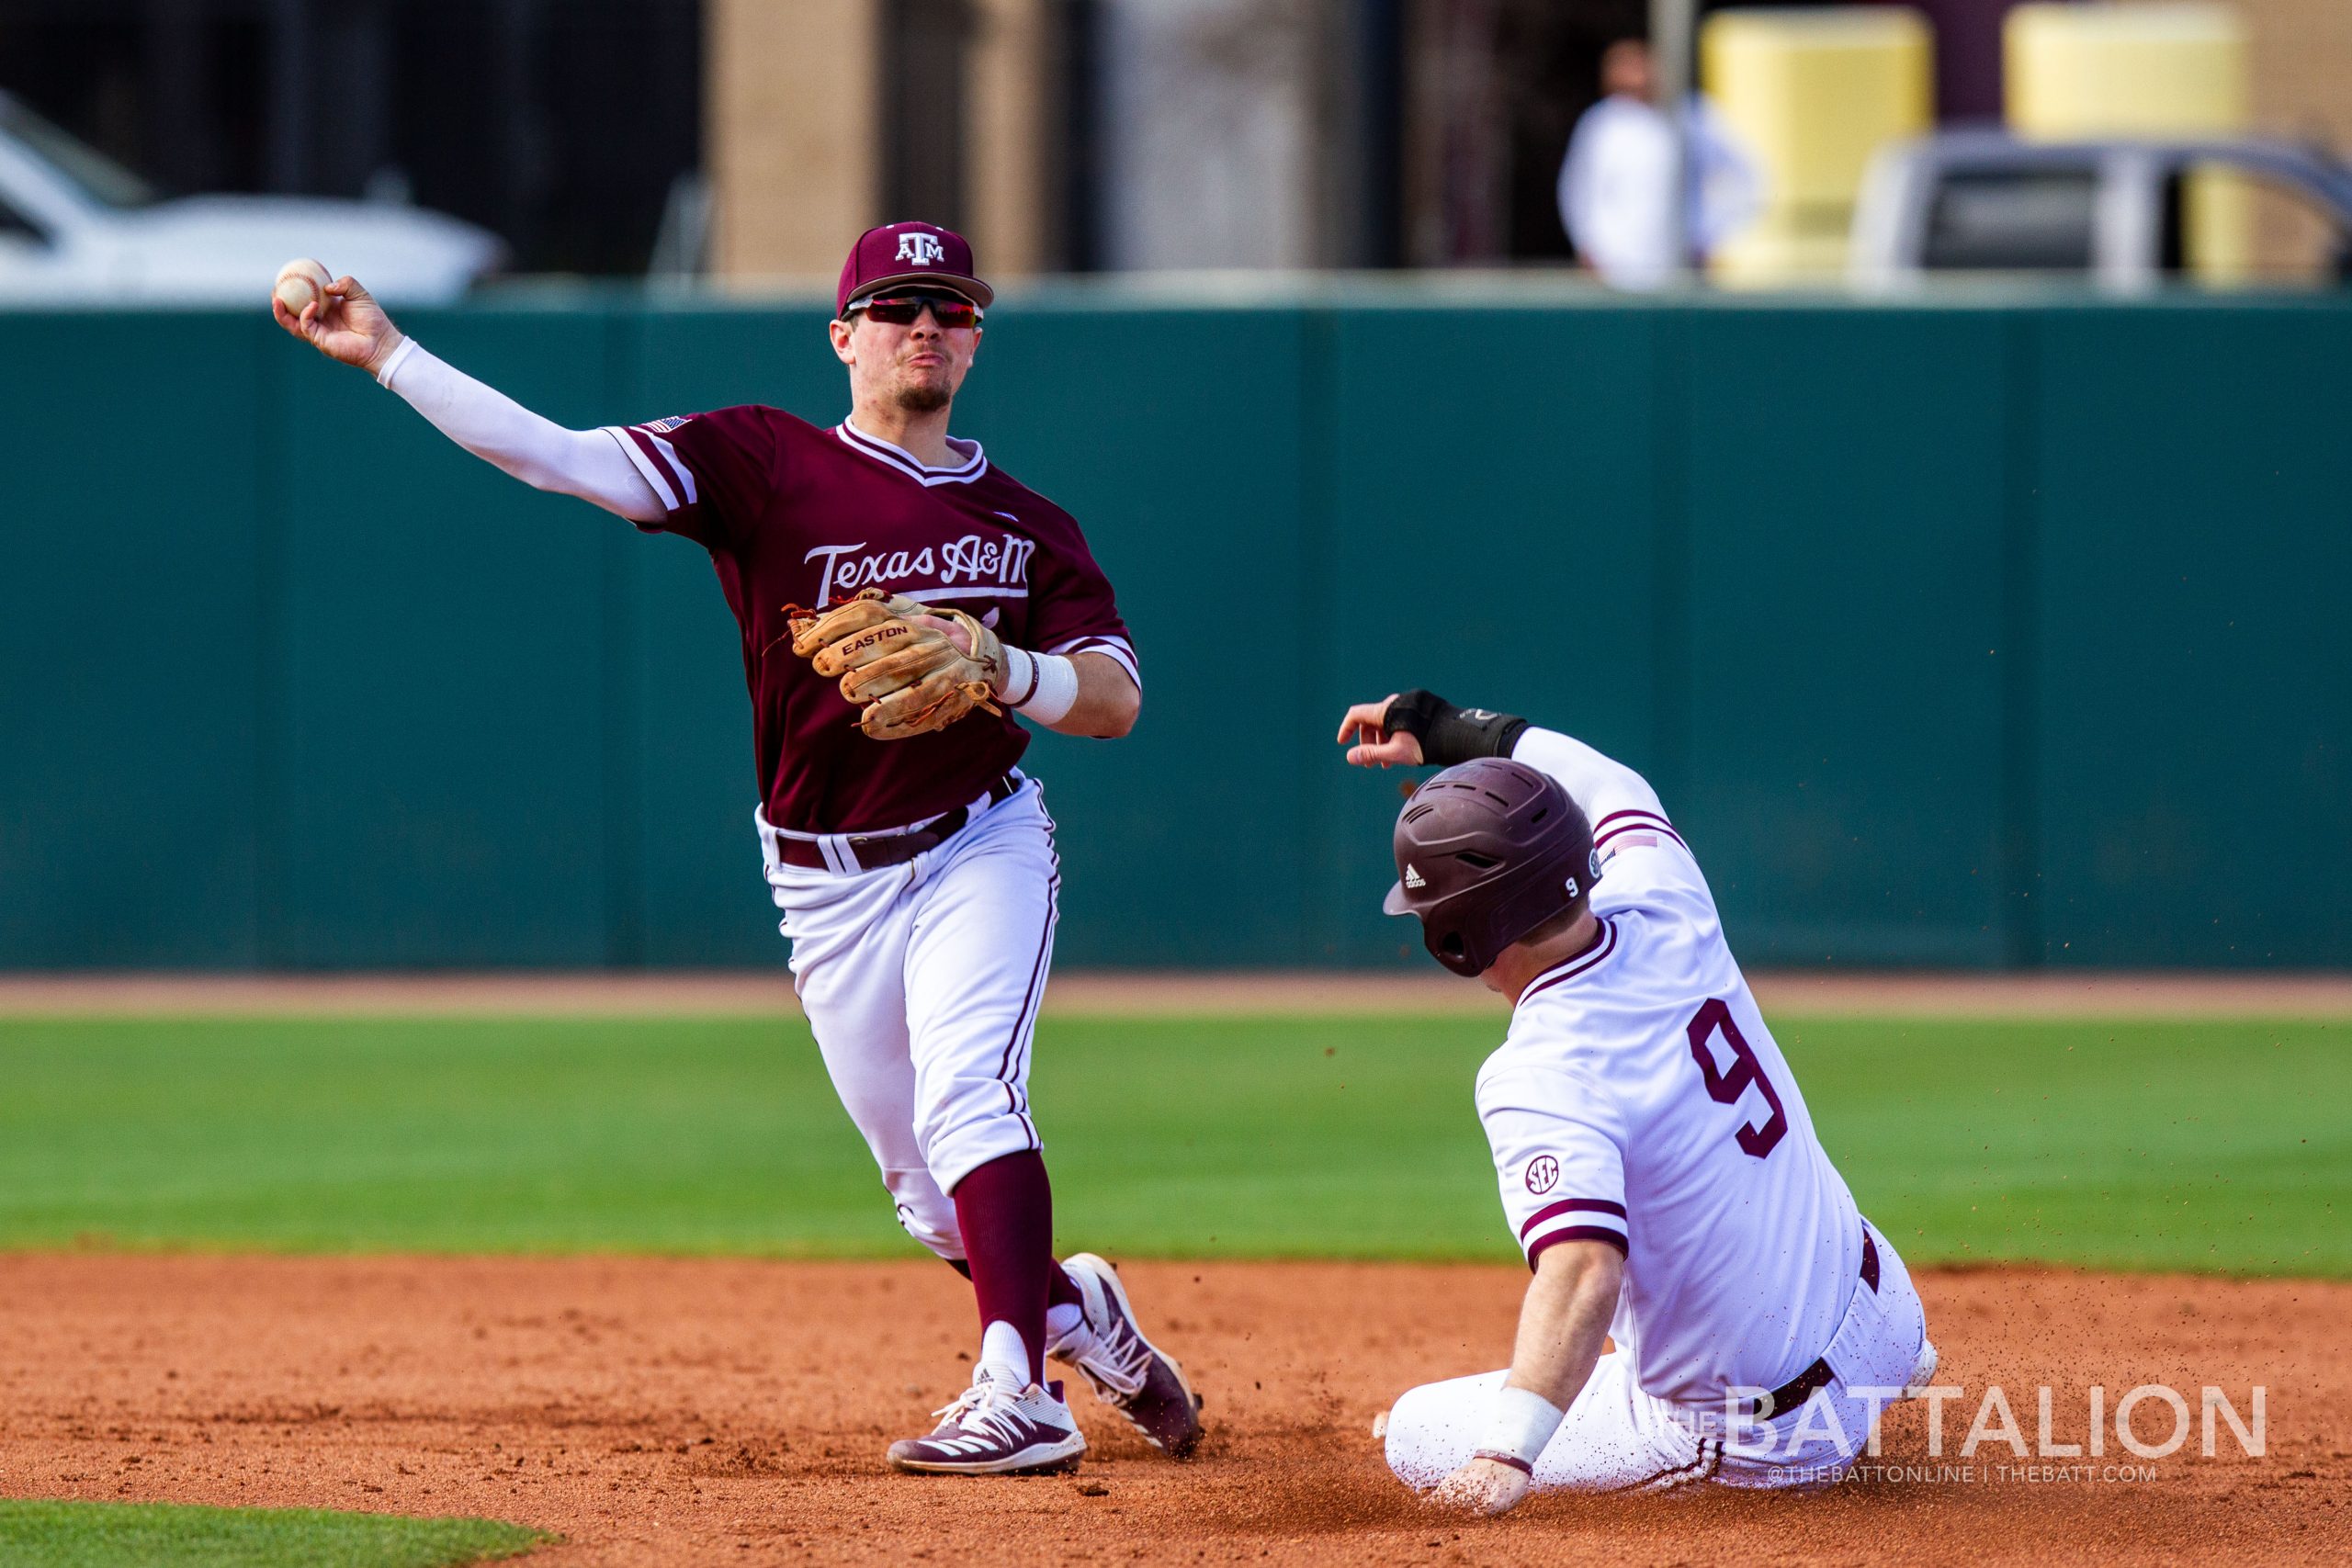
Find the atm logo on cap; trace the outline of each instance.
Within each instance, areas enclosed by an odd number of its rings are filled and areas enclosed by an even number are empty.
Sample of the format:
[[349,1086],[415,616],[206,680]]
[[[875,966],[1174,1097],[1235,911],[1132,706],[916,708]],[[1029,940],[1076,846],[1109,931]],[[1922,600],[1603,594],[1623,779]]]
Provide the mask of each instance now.
[[921,266],[933,266],[944,259],[944,253],[942,242],[934,235],[920,232],[906,232],[899,236],[896,259]]

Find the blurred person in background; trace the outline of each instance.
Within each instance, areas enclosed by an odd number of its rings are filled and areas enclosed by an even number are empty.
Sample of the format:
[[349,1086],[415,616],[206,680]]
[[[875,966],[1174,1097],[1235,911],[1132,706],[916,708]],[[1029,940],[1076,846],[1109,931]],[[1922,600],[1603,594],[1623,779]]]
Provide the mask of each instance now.
[[1702,265],[1711,252],[1751,219],[1762,204],[1758,167],[1704,98],[1694,93],[1684,105],[1680,128],[1690,163],[1682,225],[1674,222],[1678,167],[1677,128],[1654,103],[1655,75],[1649,46],[1639,39],[1612,43],[1601,57],[1602,96],[1577,122],[1560,172],[1557,190],[1561,220],[1581,259],[1610,286],[1632,289],[1656,288],[1669,283],[1684,267]]

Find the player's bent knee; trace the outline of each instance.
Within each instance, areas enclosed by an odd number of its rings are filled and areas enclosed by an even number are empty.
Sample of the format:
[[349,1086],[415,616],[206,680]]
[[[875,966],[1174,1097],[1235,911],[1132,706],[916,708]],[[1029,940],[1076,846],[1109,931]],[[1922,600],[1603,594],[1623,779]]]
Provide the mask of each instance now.
[[959,1230],[954,1225],[952,1213],[946,1224],[922,1220],[902,1204],[898,1211],[901,1225],[910,1236],[936,1256],[950,1262],[962,1260],[966,1256],[966,1249]]
[[1032,1120],[1008,1110],[1000,1113],[964,1119],[938,1130],[924,1129],[924,1150],[931,1178],[943,1192],[951,1192],[972,1171],[994,1160],[1041,1147]]
[[915,1240],[940,1258],[955,1262],[967,1256],[954,1203],[933,1180],[927,1169],[885,1172],[885,1178],[900,1225]]

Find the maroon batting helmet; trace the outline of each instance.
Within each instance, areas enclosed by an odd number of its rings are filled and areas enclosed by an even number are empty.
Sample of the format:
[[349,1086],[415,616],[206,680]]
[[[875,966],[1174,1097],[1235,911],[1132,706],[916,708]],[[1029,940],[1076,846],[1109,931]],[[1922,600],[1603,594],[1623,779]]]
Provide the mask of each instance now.
[[1395,827],[1392,844],[1400,879],[1386,896],[1385,913],[1419,917],[1428,950],[1447,969],[1470,977],[1482,974],[1510,943],[1587,897],[1600,874],[1590,825],[1556,779],[1525,764],[1503,758],[1481,758],[1442,771],[1424,782],[1403,807]]

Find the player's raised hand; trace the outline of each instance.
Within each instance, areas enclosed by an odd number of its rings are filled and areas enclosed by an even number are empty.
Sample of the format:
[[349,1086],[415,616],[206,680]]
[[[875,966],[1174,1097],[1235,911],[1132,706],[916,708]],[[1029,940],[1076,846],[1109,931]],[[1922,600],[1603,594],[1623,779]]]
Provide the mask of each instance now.
[[1430,1506],[1482,1517],[1496,1517],[1515,1507],[1528,1494],[1532,1478],[1524,1470],[1493,1460],[1478,1456],[1454,1471],[1430,1494],[1427,1502]]
[[1352,705],[1347,711],[1338,734],[1338,742],[1344,745],[1353,741],[1344,759],[1351,764],[1368,767],[1419,766],[1425,761],[1418,737],[1386,728],[1386,714],[1396,694],[1393,694],[1379,702]]
[[401,335],[383,309],[355,277],[345,276],[327,283],[298,315],[288,309],[284,298],[273,294],[272,313],[281,328],[306,341],[331,358],[374,373],[401,341]]

